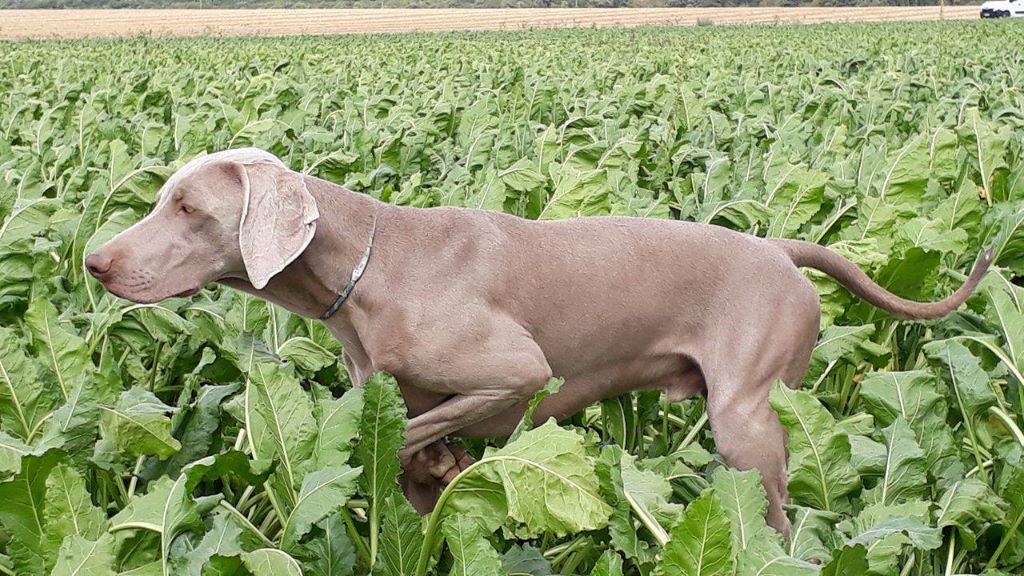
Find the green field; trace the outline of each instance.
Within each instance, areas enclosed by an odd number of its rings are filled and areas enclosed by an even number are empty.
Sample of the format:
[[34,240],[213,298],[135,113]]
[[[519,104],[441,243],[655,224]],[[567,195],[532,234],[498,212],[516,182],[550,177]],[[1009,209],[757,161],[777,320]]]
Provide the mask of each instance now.
[[[321,38],[0,43],[0,575],[267,575],[442,574],[931,575],[1021,573],[1024,561],[1024,290],[1015,283],[1024,270],[1024,28],[1013,22],[944,23],[534,32]],[[653,391],[606,401],[558,426],[548,423],[507,442],[465,444],[480,461],[446,491],[443,506],[421,524],[394,483],[405,414],[392,379],[378,374],[366,388],[351,390],[334,341],[322,326],[230,290],[211,287],[192,299],[137,306],[113,297],[84,273],[83,255],[145,214],[167,175],[199,153],[249,145],[270,149],[293,167],[396,204],[473,206],[540,219],[615,214],[709,222],[761,235],[798,238],[829,245],[898,295],[921,300],[942,297],[957,287],[983,247],[995,246],[996,266],[964,308],[941,321],[904,323],[866,306],[823,275],[809,274],[822,296],[823,331],[802,391],[773,391],[772,402],[789,431],[792,541],[785,542],[763,524],[764,495],[755,472],[730,471],[715,453],[701,398],[668,405]]]

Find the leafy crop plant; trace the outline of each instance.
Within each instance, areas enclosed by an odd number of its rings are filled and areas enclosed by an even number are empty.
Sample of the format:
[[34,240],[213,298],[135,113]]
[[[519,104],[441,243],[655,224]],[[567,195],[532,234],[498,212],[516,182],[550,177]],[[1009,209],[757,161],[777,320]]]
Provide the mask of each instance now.
[[[548,575],[885,575],[1020,574],[1024,561],[1024,192],[1024,29],[1009,22],[921,23],[231,39],[154,39],[0,43],[0,575]],[[240,293],[212,286],[192,298],[141,306],[114,298],[86,275],[82,256],[146,213],[167,176],[199,153],[250,145],[269,149],[295,168],[396,204],[468,206],[545,219],[611,214],[708,222],[760,235],[806,239],[840,251],[892,292],[921,301],[948,294],[983,247],[995,246],[995,267],[965,306],[942,321],[902,322],[860,303],[826,277],[809,273],[822,299],[823,329],[802,389],[776,388],[770,400],[789,432],[790,542],[764,525],[765,499],[757,473],[731,470],[716,456],[701,398],[669,404],[655,391],[603,401],[566,421],[521,429],[513,439],[463,443],[478,460],[446,489],[436,512],[421,519],[406,502],[395,481],[405,413],[393,378],[378,373],[365,388],[352,389],[339,359],[340,346],[323,327]]]

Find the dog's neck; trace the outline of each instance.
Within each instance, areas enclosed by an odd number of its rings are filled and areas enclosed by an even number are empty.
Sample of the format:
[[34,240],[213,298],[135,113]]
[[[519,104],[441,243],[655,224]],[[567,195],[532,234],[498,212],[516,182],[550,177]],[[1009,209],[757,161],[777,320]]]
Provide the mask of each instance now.
[[[363,194],[359,194],[325,181],[307,177],[306,186],[315,199],[320,216],[314,237],[304,252],[283,270],[272,278],[264,289],[257,290],[244,280],[226,279],[221,282],[228,286],[242,290],[279,305],[292,312],[308,318],[318,318],[334,303],[349,280],[353,270],[364,256],[376,216],[389,205]],[[343,320],[348,314],[346,309],[357,307],[366,297],[362,290],[365,281],[357,286],[335,317]],[[371,276],[374,267],[372,257],[365,273]]]

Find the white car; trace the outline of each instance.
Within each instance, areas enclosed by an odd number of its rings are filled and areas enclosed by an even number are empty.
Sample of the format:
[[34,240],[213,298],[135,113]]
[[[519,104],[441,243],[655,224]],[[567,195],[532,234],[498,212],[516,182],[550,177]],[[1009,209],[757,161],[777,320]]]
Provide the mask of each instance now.
[[1024,18],[1024,0],[991,0],[983,3],[981,7],[980,18],[990,18],[1019,17]]

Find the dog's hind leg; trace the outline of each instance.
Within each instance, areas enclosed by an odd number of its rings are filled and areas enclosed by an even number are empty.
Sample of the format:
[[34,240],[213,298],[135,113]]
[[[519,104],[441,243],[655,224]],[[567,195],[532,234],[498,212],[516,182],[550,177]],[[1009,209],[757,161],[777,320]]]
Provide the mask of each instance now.
[[[708,398],[708,416],[717,449],[729,466],[742,470],[759,469],[768,500],[767,523],[788,538],[790,523],[782,507],[788,502],[785,433],[776,414],[769,405],[767,395],[771,382],[759,383],[757,394],[752,396],[741,396],[722,393],[722,383],[710,387]],[[750,390],[749,386],[740,386],[741,389]]]
[[800,321],[795,314],[790,317],[790,332],[774,331],[771,338],[746,340],[746,346],[737,344],[735,357],[729,362],[710,367],[707,371],[707,411],[717,450],[729,465],[741,470],[756,469],[760,471],[768,502],[767,523],[788,539],[790,524],[783,507],[788,501],[786,433],[767,398],[776,380],[782,380],[788,387],[795,388],[801,384],[817,335],[816,307]]

